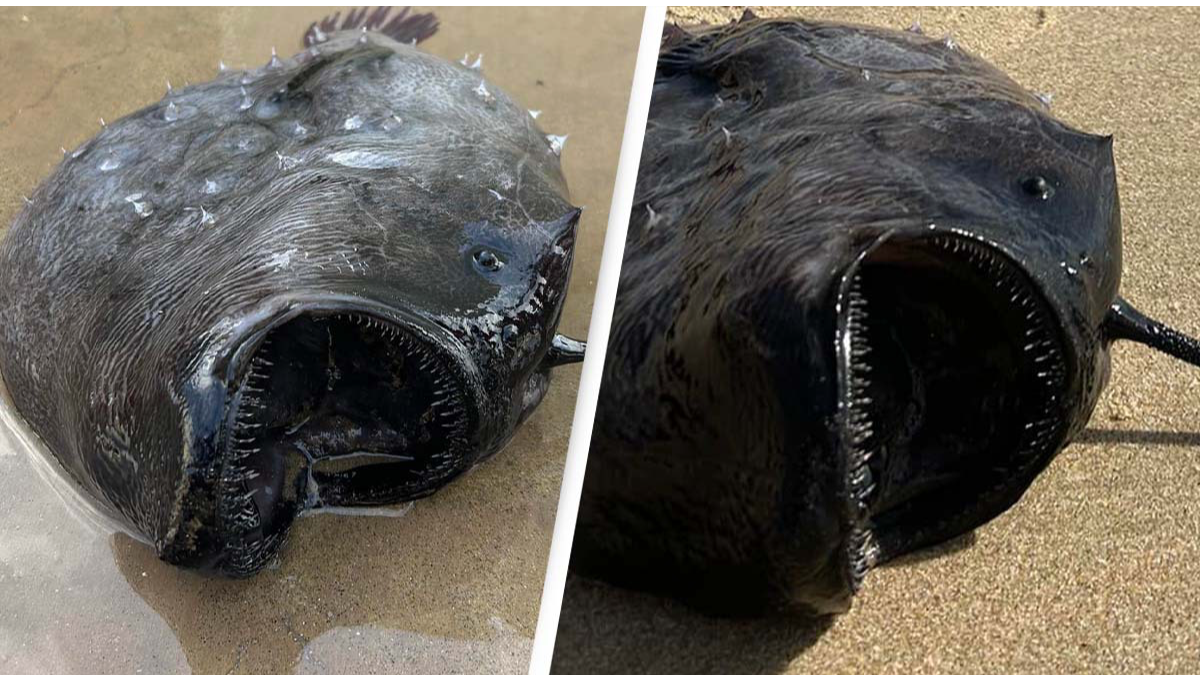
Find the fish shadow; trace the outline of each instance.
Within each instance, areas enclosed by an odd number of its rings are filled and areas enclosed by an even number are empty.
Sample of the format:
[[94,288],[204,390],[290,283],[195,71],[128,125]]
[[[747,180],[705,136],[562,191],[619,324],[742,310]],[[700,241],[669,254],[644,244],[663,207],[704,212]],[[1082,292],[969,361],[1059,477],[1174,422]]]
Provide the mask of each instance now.
[[567,578],[552,669],[555,675],[600,675],[638,673],[647,675],[710,674],[732,675],[773,674],[785,672],[792,660],[814,644],[833,624],[833,617],[796,618],[792,617],[724,618],[705,615],[675,601],[611,586],[573,573]]
[[1200,432],[1190,431],[1174,431],[1123,429],[1109,429],[1087,428],[1074,441],[1078,443],[1100,444],[1160,445],[1200,447]]
[[[683,673],[702,675],[777,675],[788,670],[791,662],[816,643],[836,622],[836,617],[792,617],[728,618],[706,615],[676,601],[612,586],[571,572],[568,578],[562,605],[552,669],[554,675],[611,675],[631,673],[650,675],[678,675]],[[967,550],[977,542],[973,530],[945,542],[887,562],[885,566],[910,566]]]
[[907,567],[922,563],[946,556],[957,554],[974,546],[977,539],[976,532],[972,530],[944,542],[903,555],[883,563],[882,567]]

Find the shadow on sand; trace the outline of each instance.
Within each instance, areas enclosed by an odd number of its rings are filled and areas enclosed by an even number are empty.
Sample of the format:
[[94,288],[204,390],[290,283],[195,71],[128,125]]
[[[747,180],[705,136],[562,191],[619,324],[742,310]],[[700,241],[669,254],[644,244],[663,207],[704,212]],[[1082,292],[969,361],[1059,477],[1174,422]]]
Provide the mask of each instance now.
[[1112,444],[1154,445],[1189,446],[1200,446],[1200,432],[1186,432],[1126,429],[1102,429],[1090,428],[1085,430],[1077,437],[1076,442],[1081,443]]
[[810,646],[832,625],[832,618],[804,619],[775,618],[747,619],[723,619],[700,614],[674,601],[610,586],[571,573],[564,596],[552,670],[555,675],[611,675],[633,673],[652,675],[676,675],[682,673],[701,675],[740,675],[780,673],[798,655]]
[[[611,675],[631,673],[650,675],[776,675],[787,670],[789,663],[814,644],[833,624],[837,617],[800,618],[796,617],[722,618],[701,614],[675,601],[611,586],[573,573],[567,579],[552,670],[555,675]],[[951,540],[890,562],[888,566],[909,566],[966,550],[975,544],[974,531]]]

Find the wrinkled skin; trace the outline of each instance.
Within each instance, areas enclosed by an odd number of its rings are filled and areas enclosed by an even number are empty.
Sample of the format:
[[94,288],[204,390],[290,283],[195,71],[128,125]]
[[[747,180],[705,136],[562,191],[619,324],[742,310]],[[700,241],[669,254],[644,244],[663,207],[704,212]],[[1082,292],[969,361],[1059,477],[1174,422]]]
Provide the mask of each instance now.
[[292,58],[188,87],[107,127],[65,160],[36,192],[0,247],[0,373],[18,411],[82,489],[172,563],[240,576],[256,572],[280,549],[291,521],[305,508],[383,504],[421,498],[500,449],[546,393],[550,366],[576,357],[551,345],[568,284],[578,210],[571,206],[556,151],[525,110],[473,70],[432,57],[409,45],[403,27],[393,34],[340,32]]
[[950,44],[918,34],[861,27],[750,18],[696,35],[668,25],[658,68],[574,544],[573,568],[623,584],[679,596],[713,612],[843,612],[870,566],[975,528],[1012,505],[1059,450],[1086,424],[1107,377],[1110,310],[1116,299],[1121,268],[1120,222],[1111,139],[1075,131],[1053,118],[1044,104],[994,68]]

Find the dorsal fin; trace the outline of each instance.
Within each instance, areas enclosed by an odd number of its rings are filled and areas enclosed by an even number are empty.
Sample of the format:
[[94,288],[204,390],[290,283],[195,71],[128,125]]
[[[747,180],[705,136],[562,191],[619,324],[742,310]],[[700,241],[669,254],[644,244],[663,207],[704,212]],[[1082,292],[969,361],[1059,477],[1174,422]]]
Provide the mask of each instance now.
[[323,42],[334,32],[359,29],[381,33],[399,42],[407,44],[415,44],[427,39],[436,33],[439,24],[435,14],[429,13],[411,12],[411,8],[405,7],[389,19],[390,7],[380,7],[374,10],[365,7],[350,11],[339,26],[340,12],[327,16],[321,21],[312,23],[304,35],[304,46],[312,46]]

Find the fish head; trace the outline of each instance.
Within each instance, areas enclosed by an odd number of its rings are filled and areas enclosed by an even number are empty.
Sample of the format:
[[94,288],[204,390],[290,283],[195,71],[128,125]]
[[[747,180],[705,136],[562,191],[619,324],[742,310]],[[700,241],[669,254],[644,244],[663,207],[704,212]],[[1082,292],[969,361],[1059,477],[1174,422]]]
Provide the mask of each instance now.
[[[1025,107],[1007,111],[992,109],[927,137],[915,163],[928,168],[921,174],[921,222],[888,225],[841,277],[838,299],[839,405],[852,503],[872,524],[871,542],[862,546],[860,566],[971,530],[1011,506],[1063,445],[1086,424],[1108,377],[1109,359],[1103,325],[1120,281],[1120,217],[1110,139],[1077,133]],[[970,145],[950,140],[972,137]]]
[[494,209],[494,198],[451,202],[407,181],[353,172],[304,181],[302,190],[273,189],[260,209],[248,209],[241,222],[219,223],[233,240],[222,249],[238,260],[191,299],[218,307],[193,353],[182,387],[190,450],[186,494],[171,521],[196,531],[170,535],[161,555],[172,562],[237,576],[255,572],[280,545],[293,518],[306,510],[391,504],[426,496],[502,447],[542,399],[559,352],[554,336],[565,298],[579,211],[555,195],[519,208]]
[[796,367],[782,370],[805,378],[779,384],[780,391],[799,389],[808,399],[785,393],[785,400],[823,411],[824,422],[790,422],[804,447],[832,449],[828,463],[803,454],[800,471],[829,487],[802,498],[798,560],[806,560],[787,582],[796,603],[824,612],[841,612],[871,566],[972,530],[1011,507],[1063,446],[1086,425],[1108,377],[1108,315],[1117,297],[1121,271],[1121,224],[1112,138],[1080,132],[1054,118],[1039,99],[984,62],[932,40],[885,31],[819,27],[831,35],[805,46],[822,58],[800,61],[812,74],[783,73],[764,76],[805,82],[806,92],[789,102],[796,130],[776,141],[793,155],[777,159],[787,178],[762,183],[789,195],[757,195],[758,203],[780,204],[775,218],[800,217],[791,246],[799,262],[787,273],[801,303],[791,310],[806,326],[823,325],[823,345],[810,344]]
[[835,295],[838,399],[838,444],[843,461],[846,528],[844,568],[848,588],[856,588],[869,567],[902,554],[960,535],[991,520],[1016,503],[1043,469],[1087,424],[1110,374],[1110,346],[1115,339],[1146,337],[1154,329],[1118,296],[1121,273],[1121,221],[1112,138],[1079,132],[1051,117],[1045,108],[1000,78],[974,80],[972,95],[949,101],[930,95],[931,109],[870,134],[872,144],[888,146],[887,176],[878,175],[874,186],[900,194],[850,237],[854,260],[839,273]]

